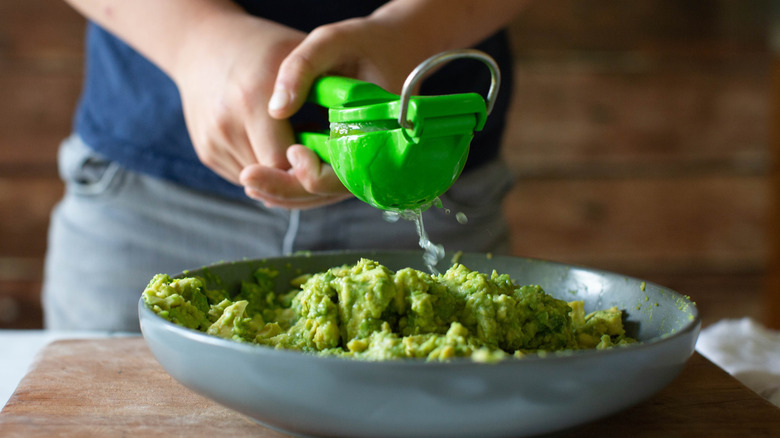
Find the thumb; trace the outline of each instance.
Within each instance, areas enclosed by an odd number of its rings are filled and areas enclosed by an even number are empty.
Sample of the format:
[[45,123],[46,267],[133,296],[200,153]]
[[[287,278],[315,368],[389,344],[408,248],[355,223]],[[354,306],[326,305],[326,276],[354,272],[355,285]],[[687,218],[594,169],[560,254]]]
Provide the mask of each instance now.
[[317,77],[330,70],[337,61],[339,48],[333,41],[333,33],[327,25],[313,31],[284,59],[280,65],[274,85],[274,89],[268,104],[268,112],[273,118],[280,119],[288,118],[297,112],[305,102],[312,84]]

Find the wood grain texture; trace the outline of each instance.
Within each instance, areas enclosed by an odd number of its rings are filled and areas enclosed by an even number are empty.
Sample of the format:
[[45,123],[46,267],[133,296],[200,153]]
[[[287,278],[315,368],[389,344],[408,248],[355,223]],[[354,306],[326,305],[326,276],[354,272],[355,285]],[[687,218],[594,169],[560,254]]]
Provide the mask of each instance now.
[[581,178],[611,176],[639,178],[710,174],[766,175],[769,168],[769,101],[766,97],[769,81],[769,60],[767,55],[723,54],[715,61],[695,57],[666,57],[639,53],[602,55],[595,60],[571,58],[560,59],[536,58],[519,61],[515,75],[517,84],[504,149],[504,157],[516,173],[523,178]]
[[0,329],[15,329],[28,330],[39,329],[43,324],[43,314],[40,302],[40,289],[41,285],[39,280],[0,280]]
[[[101,340],[58,341],[45,348],[0,415],[0,437],[165,436],[236,436],[277,437],[286,436],[256,424],[244,416],[224,408],[186,389],[172,379],[157,363],[140,337]],[[609,436],[656,437],[704,436],[727,437],[769,437],[780,428],[780,410],[738,382],[726,373],[699,355],[694,355],[678,378],[654,397],[617,415],[554,435],[558,437]]]
[[41,257],[45,251],[46,243],[46,231],[48,226],[51,210],[62,195],[64,189],[62,181],[56,176],[24,176],[6,177],[0,174],[0,211],[5,213],[0,215],[0,252],[1,256],[24,257]]
[[249,419],[191,392],[173,380],[158,364],[140,337],[102,341],[70,341],[56,342],[46,348],[0,414],[0,436],[39,437],[87,437],[140,436],[159,437],[182,436],[203,437],[226,436],[250,436],[266,438],[286,436],[259,426]]
[[771,146],[772,153],[775,158],[769,180],[771,187],[769,193],[771,205],[768,215],[773,226],[769,227],[767,235],[770,247],[768,259],[768,269],[767,282],[762,296],[764,320],[769,328],[780,330],[780,224],[780,184],[780,136],[780,47],[779,51],[774,55],[772,81],[773,86],[771,90],[773,104],[771,110],[772,123],[771,138]]
[[507,213],[513,226],[514,254],[552,259],[574,263],[625,269],[635,266],[649,270],[668,271],[734,268],[761,265],[767,254],[764,232],[766,226],[767,188],[765,179],[760,177],[725,177],[715,176],[665,179],[586,179],[520,181],[506,202]]
[[64,1],[36,0],[27,0],[20,2],[9,0],[1,0],[0,5],[0,59],[5,61],[10,59],[26,61],[35,66],[54,68],[74,59],[78,60],[82,58],[84,26],[85,20]]
[[74,105],[78,97],[82,79],[85,20],[64,1],[28,0],[21,2],[2,0],[0,4],[0,118],[0,175],[44,173],[50,176],[56,176],[56,152],[59,142],[69,134]]

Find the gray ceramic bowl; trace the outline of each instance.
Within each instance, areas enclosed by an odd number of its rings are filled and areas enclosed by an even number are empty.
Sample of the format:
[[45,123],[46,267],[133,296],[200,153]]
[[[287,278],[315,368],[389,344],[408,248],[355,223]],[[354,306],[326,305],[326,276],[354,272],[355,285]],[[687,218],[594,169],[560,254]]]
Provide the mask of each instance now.
[[[676,377],[692,353],[700,327],[698,312],[690,301],[672,290],[623,275],[531,259],[467,254],[460,261],[472,270],[508,272],[518,284],[539,284],[550,294],[565,300],[584,299],[587,311],[616,306],[625,312],[627,332],[643,343],[604,351],[584,351],[484,364],[462,360],[445,363],[429,363],[418,361],[369,362],[311,355],[228,341],[177,326],[157,316],[139,301],[140,326],[150,349],[167,372],[186,387],[250,417],[263,425],[297,435],[355,437],[480,437],[534,435],[568,428],[615,413],[652,396]],[[370,257],[395,270],[410,266],[423,270],[421,252],[335,252],[226,263],[207,268],[229,285],[248,279],[258,266],[271,266],[281,271],[277,284],[286,291],[289,279],[302,273],[322,271],[334,266],[354,263],[361,257]]]

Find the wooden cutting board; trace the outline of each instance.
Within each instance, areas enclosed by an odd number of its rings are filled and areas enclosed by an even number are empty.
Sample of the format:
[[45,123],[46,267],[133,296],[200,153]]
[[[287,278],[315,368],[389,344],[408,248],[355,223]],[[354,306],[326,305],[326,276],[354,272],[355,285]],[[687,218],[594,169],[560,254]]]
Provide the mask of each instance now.
[[[54,342],[45,348],[0,414],[0,437],[112,437],[119,436],[162,437],[181,436],[209,438],[227,436],[277,438],[287,436],[261,426],[244,416],[191,392],[172,379],[155,360],[141,337],[94,340],[75,340]],[[556,437],[587,436],[674,437],[678,436],[757,437],[780,437],[780,410],[741,384],[728,374],[696,353],[677,380],[651,399],[620,414],[561,433],[551,435]]]

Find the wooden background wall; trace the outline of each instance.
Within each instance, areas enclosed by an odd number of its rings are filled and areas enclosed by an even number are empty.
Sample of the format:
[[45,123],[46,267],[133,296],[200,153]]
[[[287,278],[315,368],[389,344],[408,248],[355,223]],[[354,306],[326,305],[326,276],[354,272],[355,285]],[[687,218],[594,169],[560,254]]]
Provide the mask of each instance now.
[[[587,265],[642,277],[687,293],[698,302],[706,324],[724,317],[761,316],[761,296],[768,270],[770,90],[771,56],[768,43],[770,1],[623,0],[549,0],[535,2],[511,27],[516,56],[516,96],[504,156],[517,175],[517,185],[505,204],[514,232],[515,254]],[[56,149],[68,132],[81,81],[83,20],[63,2],[47,0],[0,0],[0,328],[40,328],[39,292],[49,212],[63,191],[56,173]]]
[[515,122],[504,151],[520,179],[507,205],[515,231],[515,253],[596,266],[647,278],[691,295],[699,303],[706,322],[722,317],[747,315],[762,318],[761,296],[767,271],[770,188],[770,150],[769,146],[771,53],[768,45],[770,1],[606,0],[538,1],[513,27],[518,62]]

